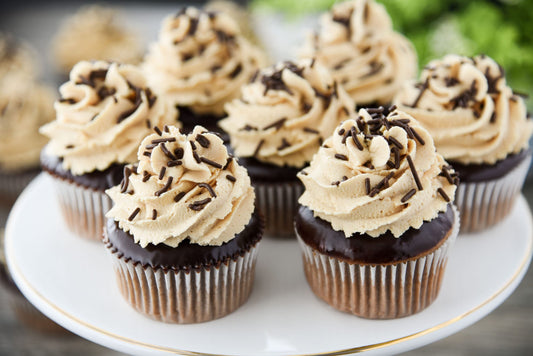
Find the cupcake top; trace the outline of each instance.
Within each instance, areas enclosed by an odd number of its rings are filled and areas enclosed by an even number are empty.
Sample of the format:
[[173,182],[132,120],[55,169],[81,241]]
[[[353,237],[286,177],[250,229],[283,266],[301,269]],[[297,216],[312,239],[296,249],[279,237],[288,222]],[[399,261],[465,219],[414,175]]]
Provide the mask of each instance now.
[[34,54],[28,45],[18,42],[9,35],[0,33],[0,79],[4,78],[7,75],[16,72],[23,75],[26,75],[33,78],[36,74],[36,64],[34,60]]
[[63,71],[68,73],[75,64],[83,60],[107,60],[128,63],[138,63],[141,59],[143,51],[142,45],[136,35],[130,31],[120,23],[117,11],[108,7],[93,5],[81,9],[63,23],[53,41],[53,53],[58,66]]
[[322,15],[320,30],[316,35],[310,36],[301,54],[304,57],[314,57],[328,67],[334,77],[346,90],[357,104],[389,103],[404,81],[415,77],[417,70],[417,60],[415,51],[411,43],[399,33],[393,31],[391,21],[383,5],[370,0],[355,0],[344,2],[334,5],[331,11]]
[[432,138],[411,116],[392,107],[389,112],[383,109],[360,109],[358,118],[344,121],[332,136],[328,138],[313,159],[309,167],[300,172],[298,176],[306,188],[298,202],[313,211],[315,216],[329,222],[334,230],[343,232],[347,238],[356,233],[365,233],[373,237],[377,237],[389,230],[395,237],[399,237],[410,228],[418,229],[424,221],[432,220],[441,212],[447,210],[447,205],[454,197],[457,179],[453,170],[435,150]]
[[120,228],[130,233],[138,244],[145,248],[148,244],[156,245],[161,243],[174,247],[187,238],[193,243],[201,245],[219,245],[232,239],[237,233],[241,232],[249,221],[253,212],[255,195],[247,171],[229,156],[222,140],[216,135],[197,125],[190,135],[181,134],[177,128],[172,126],[148,136],[144,139],[138,151],[139,165],[126,167],[123,183],[106,191],[114,202],[114,207],[105,215],[118,222]]
[[431,61],[422,71],[420,81],[406,83],[395,99],[398,106],[415,117],[432,135],[438,150],[446,159],[464,164],[491,164],[527,147],[533,128],[533,122],[528,118],[524,101],[507,86],[503,69],[494,60],[484,55],[471,58],[455,55],[447,55],[443,59]]
[[242,97],[226,105],[228,117],[219,123],[224,130],[229,133],[236,155],[243,157],[254,157],[261,161],[281,166],[285,165],[300,168],[309,162],[318,149],[323,139],[332,134],[336,126],[342,121],[355,114],[353,101],[330,75],[326,68],[313,60],[308,59],[297,62],[283,62],[260,71],[249,84],[242,88]]
[[40,132],[52,139],[46,149],[49,154],[63,158],[63,168],[69,170],[76,176],[96,170],[103,171],[114,163],[130,163],[135,161],[138,145],[154,126],[162,127],[167,124],[176,124],[177,111],[170,102],[161,97],[155,96],[147,86],[143,73],[135,66],[100,61],[90,62],[84,61],[77,64],[70,73],[70,80],[60,87],[61,98],[55,103],[56,120],[42,127]]
[[0,166],[1,170],[16,171],[39,167],[39,156],[41,149],[45,146],[47,139],[38,133],[39,127],[54,119],[53,103],[54,95],[52,90],[31,80],[24,74],[16,72],[5,76],[0,82]]
[[145,59],[145,68],[152,87],[158,92],[163,93],[173,100],[176,105],[185,106],[198,114],[223,115],[225,103],[239,96],[241,86],[248,81],[253,74],[263,63],[262,53],[241,36],[238,26],[230,17],[222,13],[208,12],[191,7],[185,7],[178,14],[167,17],[163,22],[158,41],[150,46],[150,50]]

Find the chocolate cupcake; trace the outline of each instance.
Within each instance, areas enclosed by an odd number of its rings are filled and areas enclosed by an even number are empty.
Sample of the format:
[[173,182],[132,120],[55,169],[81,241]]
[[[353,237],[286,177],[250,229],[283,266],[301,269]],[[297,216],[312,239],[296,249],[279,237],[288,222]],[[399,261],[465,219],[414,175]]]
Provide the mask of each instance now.
[[74,14],[63,21],[53,40],[52,47],[52,53],[57,67],[62,74],[67,75],[76,63],[86,60],[106,60],[132,64],[136,64],[141,61],[144,49],[140,40],[137,35],[123,24],[120,18],[118,10],[113,8],[99,5],[92,5],[83,7]]
[[246,170],[229,156],[222,140],[198,125],[190,135],[184,135],[175,127],[170,127],[163,132],[150,135],[144,139],[138,152],[139,164],[129,167],[122,184],[106,191],[115,204],[107,214],[108,219],[104,240],[113,262],[121,293],[134,309],[153,319],[173,323],[197,323],[219,318],[235,310],[246,301],[252,289],[257,249],[263,230],[262,218],[254,210],[255,195]]
[[432,138],[411,116],[391,107],[391,111],[380,109],[360,109],[358,119],[344,121],[318,151],[309,167],[298,174],[306,188],[299,201],[301,205],[295,220],[295,230],[302,249],[305,273],[312,291],[334,308],[366,318],[383,319],[402,317],[416,313],[430,305],[438,295],[450,248],[459,231],[459,217],[452,204],[456,188],[442,173],[454,174],[440,155],[436,153]]
[[144,62],[144,68],[148,75],[149,84],[157,93],[169,97],[179,108],[184,132],[188,133],[197,125],[201,125],[212,131],[222,132],[216,123],[224,116],[224,104],[239,96],[241,86],[248,82],[257,69],[264,64],[263,54],[242,36],[237,24],[228,16],[222,13],[208,12],[191,7],[184,7],[181,11],[166,18],[163,22],[158,42],[152,44]]
[[36,82],[25,73],[14,71],[0,78],[0,202],[8,205],[12,204],[29,182],[40,172],[39,163],[39,153],[48,140],[38,132],[39,127],[50,121],[54,118],[53,106],[54,96],[51,89]]
[[241,162],[248,170],[257,193],[257,204],[266,217],[267,225],[266,232],[273,235],[294,235],[293,220],[298,198],[302,192],[302,185],[296,177],[297,172],[306,166],[318,149],[323,139],[331,135],[338,124],[354,114],[354,103],[344,90],[331,77],[326,68],[312,60],[302,60],[296,63],[283,62],[272,67],[261,70],[252,82],[242,88],[242,97],[226,105],[228,117],[221,121],[220,126],[229,133],[232,147]]
[[155,127],[163,127],[167,124],[176,124],[177,111],[169,102],[160,97],[156,97],[146,85],[144,76],[136,66],[99,61],[94,62],[80,62],[74,67],[70,75],[70,81],[60,87],[61,98],[55,103],[56,120],[42,127],[40,132],[52,139],[41,153],[41,165],[54,179],[62,211],[67,224],[71,230],[84,237],[100,240],[104,223],[104,215],[112,203],[103,191],[121,182],[124,164],[136,161],[138,147],[143,138]]
[[417,119],[430,133],[434,139],[437,150],[455,169],[461,181],[457,192],[456,203],[462,217],[461,232],[479,231],[494,225],[506,217],[511,210],[524,182],[531,160],[531,151],[527,145],[533,129],[533,123],[528,117],[523,99],[512,91],[506,84],[503,68],[490,58],[483,55],[471,58],[454,55],[447,55],[443,59],[430,62],[421,73],[420,81],[406,83],[395,99],[397,105]]
[[366,107],[389,104],[405,80],[415,78],[417,71],[417,57],[413,45],[402,35],[393,31],[391,20],[383,5],[370,0],[353,0],[335,4],[329,12],[322,15],[320,30],[309,38],[301,53],[302,57],[315,58],[329,69],[334,79],[342,85],[358,106]]

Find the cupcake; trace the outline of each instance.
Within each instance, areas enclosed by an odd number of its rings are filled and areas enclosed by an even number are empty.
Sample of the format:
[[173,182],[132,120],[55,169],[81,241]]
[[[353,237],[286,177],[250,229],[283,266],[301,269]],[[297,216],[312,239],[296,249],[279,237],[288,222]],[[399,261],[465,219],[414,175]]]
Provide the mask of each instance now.
[[301,205],[295,219],[295,230],[302,249],[305,273],[312,292],[335,308],[364,318],[385,319],[402,317],[419,312],[431,304],[438,295],[446,264],[449,250],[456,238],[459,228],[459,217],[452,203],[456,186],[448,181],[442,172],[455,173],[436,151],[431,136],[411,116],[392,107],[388,110],[378,109],[360,109],[358,118],[344,121],[325,142],[313,159],[309,167],[298,174],[306,189],[299,200]]
[[171,323],[199,323],[222,317],[238,308],[247,300],[253,284],[257,247],[262,236],[263,222],[254,207],[255,196],[247,171],[229,156],[222,140],[216,135],[197,125],[190,135],[181,134],[177,128],[171,126],[167,130],[145,137],[138,151],[139,165],[130,166],[121,185],[106,191],[115,204],[109,212],[105,233],[105,242],[113,263],[121,293],[134,309],[150,318]]
[[59,70],[63,73],[68,73],[76,63],[85,60],[107,60],[135,64],[141,61],[143,53],[143,47],[138,37],[121,23],[118,11],[112,8],[96,5],[83,7],[75,14],[65,20],[54,37],[52,46],[53,56]]
[[237,24],[228,16],[222,13],[208,12],[191,7],[185,7],[179,12],[166,18],[163,22],[158,42],[152,44],[145,60],[144,66],[150,85],[157,93],[169,97],[179,108],[184,132],[190,132],[197,124],[202,125],[210,130],[221,132],[216,122],[224,116],[224,104],[240,95],[240,86],[246,84],[263,62],[262,53],[248,42],[241,34]]
[[100,240],[104,222],[104,213],[109,209],[111,202],[103,191],[121,182],[125,163],[135,162],[138,147],[143,138],[156,127],[163,127],[167,124],[176,124],[177,111],[169,102],[160,97],[155,96],[147,86],[143,73],[135,66],[100,61],[92,62],[83,61],[77,64],[70,74],[70,80],[60,87],[61,98],[55,103],[56,120],[42,127],[40,131],[51,139],[41,154],[41,167],[54,178],[62,211],[69,228],[81,236]]
[[36,82],[25,73],[14,71],[0,78],[0,202],[11,205],[28,183],[40,172],[39,163],[39,153],[48,140],[39,134],[39,127],[50,121],[54,118],[53,106],[54,96],[52,91],[47,87]]
[[457,191],[456,204],[461,214],[461,232],[474,232],[493,226],[508,215],[523,185],[531,161],[531,151],[527,145],[533,129],[533,123],[528,117],[523,99],[517,95],[507,86],[503,69],[492,59],[484,55],[471,58],[454,55],[448,55],[441,59],[432,61],[422,71],[420,81],[406,83],[395,99],[397,105],[417,119],[433,137],[437,150],[455,169],[461,181]]
[[8,34],[0,32],[0,80],[9,74],[18,73],[33,79],[37,74],[37,67],[34,59],[35,55],[34,51],[26,44],[18,41]]
[[296,176],[297,172],[308,164],[318,150],[322,140],[331,135],[338,124],[354,114],[354,104],[350,97],[331,77],[327,69],[313,60],[302,60],[296,63],[284,61],[272,67],[261,70],[250,83],[242,88],[242,97],[226,105],[228,117],[221,121],[220,126],[229,133],[232,147],[239,160],[248,170],[257,193],[257,205],[266,216],[267,224],[266,233],[274,235],[294,235],[293,220],[298,198],[302,192],[302,186]]
[[309,37],[301,53],[302,57],[313,57],[324,64],[331,72],[334,79],[339,82],[353,99],[357,105],[366,107],[384,104],[389,104],[405,80],[415,78],[417,71],[417,57],[413,46],[405,37],[398,33],[393,31],[391,20],[384,6],[373,1],[367,0],[353,0],[339,3],[333,6],[330,12],[322,15],[319,32]]

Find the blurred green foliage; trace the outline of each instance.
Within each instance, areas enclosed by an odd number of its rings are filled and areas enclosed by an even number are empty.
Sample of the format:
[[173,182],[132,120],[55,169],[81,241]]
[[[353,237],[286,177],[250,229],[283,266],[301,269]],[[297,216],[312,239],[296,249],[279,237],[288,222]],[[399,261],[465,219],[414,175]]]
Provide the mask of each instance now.
[[[455,53],[469,56],[484,53],[495,59],[506,69],[508,83],[515,90],[524,93],[533,94],[533,0],[473,0],[469,1],[449,0],[377,0],[385,5],[393,21],[395,29],[407,36],[413,43],[418,53],[420,68],[432,59],[439,58],[448,53]],[[336,0],[304,0],[297,1],[275,0],[253,0],[254,5],[271,7],[293,15],[327,10]],[[533,100],[528,100],[529,108],[533,110]]]

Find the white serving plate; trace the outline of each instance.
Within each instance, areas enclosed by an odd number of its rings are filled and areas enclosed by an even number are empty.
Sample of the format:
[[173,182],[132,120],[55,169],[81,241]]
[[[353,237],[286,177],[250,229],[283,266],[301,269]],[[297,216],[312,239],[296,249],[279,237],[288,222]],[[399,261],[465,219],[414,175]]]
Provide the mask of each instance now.
[[451,254],[440,294],[434,304],[419,314],[400,319],[383,321],[367,320],[336,311],[314,296],[305,281],[299,248],[296,241],[265,238],[261,244],[254,289],[248,302],[235,312],[221,319],[197,325],[173,325],[154,321],[137,313],[124,301],[119,293],[109,257],[101,244],[84,240],[70,233],[64,225],[49,176],[41,175],[23,193],[12,210],[6,229],[6,250],[8,265],[19,288],[34,305],[50,318],[80,336],[110,348],[130,354],[239,355],[279,355],[324,354],[347,355],[364,351],[370,354],[393,354],[422,346],[454,333],[484,317],[505,300],[519,284],[530,262],[533,243],[533,224],[530,210],[524,198],[520,197],[510,216],[497,226],[482,233],[459,236]]

